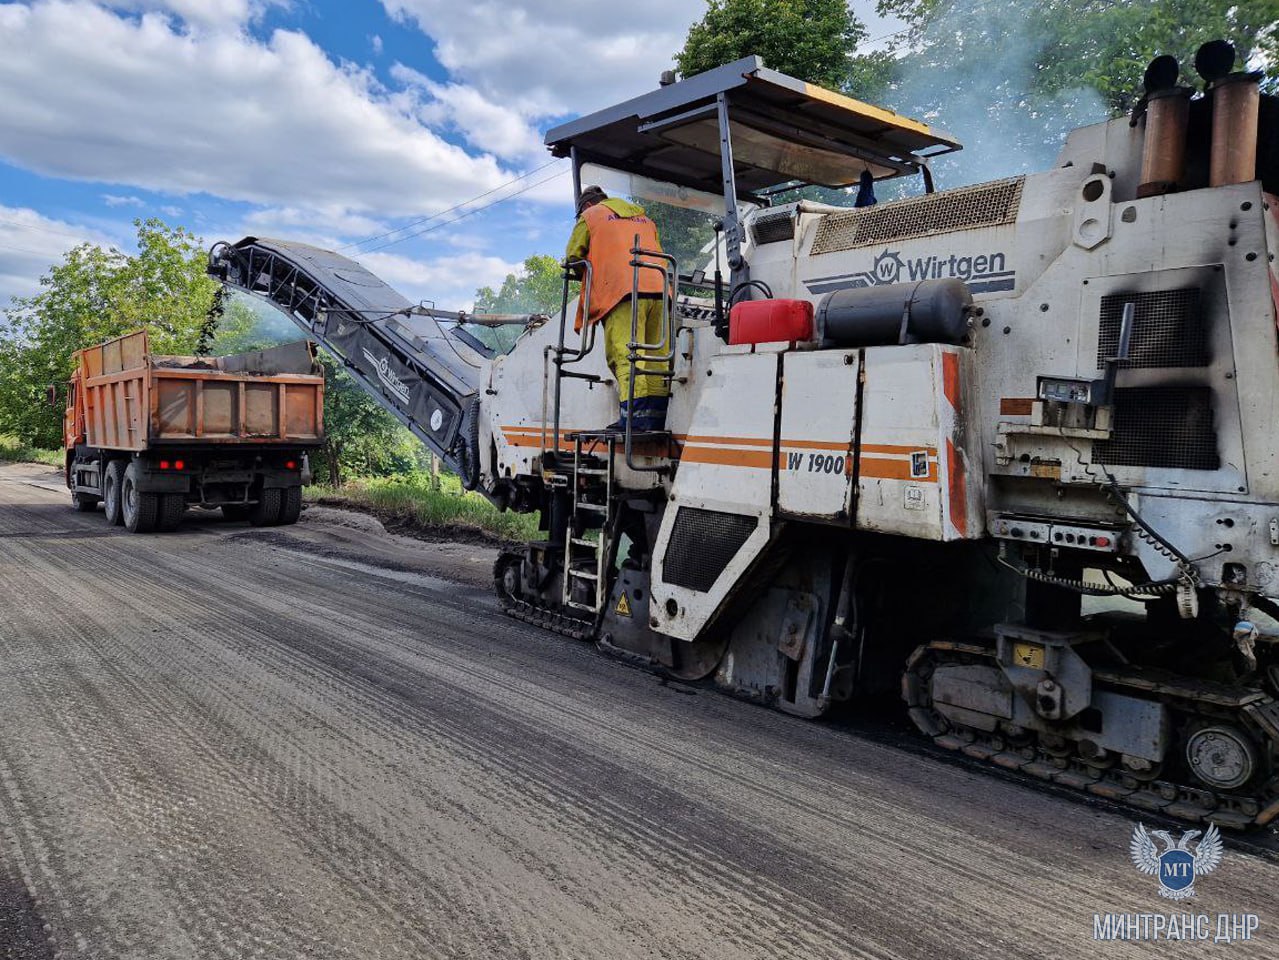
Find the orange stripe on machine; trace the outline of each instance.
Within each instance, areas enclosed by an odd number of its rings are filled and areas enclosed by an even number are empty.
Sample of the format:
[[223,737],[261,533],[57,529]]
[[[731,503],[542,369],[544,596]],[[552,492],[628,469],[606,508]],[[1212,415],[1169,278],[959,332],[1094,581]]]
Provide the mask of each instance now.
[[[682,446],[681,460],[687,462],[771,470],[775,463],[771,438],[697,435],[674,435],[673,439]],[[860,446],[862,476],[877,479],[912,480],[927,482],[937,482],[937,448],[897,444],[867,444]],[[821,451],[846,458],[845,472],[852,472],[847,460],[853,449],[848,441],[828,441],[799,438],[783,438],[780,443],[782,454],[781,468],[786,469],[787,452]],[[544,434],[540,427],[503,426],[501,430],[512,447],[543,448]],[[919,454],[923,454],[927,462],[927,475],[914,475],[912,464]],[[573,430],[561,428],[561,449],[572,450],[572,443],[564,438]]]

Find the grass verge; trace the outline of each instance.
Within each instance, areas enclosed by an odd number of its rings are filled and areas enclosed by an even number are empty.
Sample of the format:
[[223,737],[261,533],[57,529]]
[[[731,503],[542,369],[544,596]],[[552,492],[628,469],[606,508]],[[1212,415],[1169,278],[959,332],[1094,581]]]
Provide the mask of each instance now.
[[358,510],[375,515],[389,530],[439,538],[464,539],[469,537],[507,542],[521,542],[537,538],[538,514],[520,514],[499,511],[479,494],[462,490],[459,479],[450,475],[440,476],[437,490],[429,474],[414,473],[405,476],[350,480],[338,489],[317,483],[307,488],[306,497],[309,502]]
[[60,450],[39,448],[30,446],[9,435],[0,435],[0,461],[19,462],[35,462],[57,467],[64,466],[64,453]]

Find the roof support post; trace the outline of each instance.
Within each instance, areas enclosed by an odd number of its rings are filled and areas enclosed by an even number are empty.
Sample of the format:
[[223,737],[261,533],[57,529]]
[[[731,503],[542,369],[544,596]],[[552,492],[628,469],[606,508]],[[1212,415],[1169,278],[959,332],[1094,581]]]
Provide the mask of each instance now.
[[749,268],[741,254],[742,236],[738,210],[738,198],[730,132],[728,99],[724,92],[719,92],[717,97],[718,123],[725,212],[723,223],[728,265],[730,269],[730,291],[735,290],[739,284],[749,279]]
[[570,161],[572,169],[573,197],[575,211],[580,200],[582,187],[581,182],[581,166],[576,145],[570,148]]

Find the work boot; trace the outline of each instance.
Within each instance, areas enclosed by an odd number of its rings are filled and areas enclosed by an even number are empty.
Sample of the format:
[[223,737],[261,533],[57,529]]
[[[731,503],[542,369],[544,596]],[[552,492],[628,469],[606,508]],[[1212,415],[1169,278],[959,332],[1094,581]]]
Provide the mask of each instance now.
[[648,432],[659,432],[664,431],[669,398],[665,397],[647,397],[635,400],[632,415],[632,429],[633,433]]

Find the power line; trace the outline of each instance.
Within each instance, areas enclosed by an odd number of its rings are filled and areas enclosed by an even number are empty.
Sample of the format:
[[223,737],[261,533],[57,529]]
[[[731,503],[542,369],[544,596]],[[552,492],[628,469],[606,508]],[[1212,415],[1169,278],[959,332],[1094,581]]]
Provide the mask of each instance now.
[[84,242],[88,242],[82,234],[65,231],[9,219],[5,218],[0,218],[0,223],[9,224],[24,229],[77,238]]
[[0,244],[0,249],[16,252],[30,254],[38,257],[47,258],[51,255],[49,251],[37,251],[13,246],[5,244]]
[[345,250],[383,239],[425,223],[467,206],[513,184],[532,176],[558,162],[558,158],[549,161],[536,168],[502,183],[483,193],[433,214],[423,217],[390,231],[345,244],[338,250]]
[[884,40],[887,40],[910,32],[912,27],[905,27],[892,32],[861,41],[861,44],[868,45],[874,44]]
[[[496,199],[486,204],[467,210],[456,217],[443,223],[438,223],[419,231],[392,240],[368,250],[357,252],[356,256],[372,253],[401,242],[423,236],[438,229],[453,225],[468,217],[516,197],[566,174],[568,170],[560,170],[548,177],[527,185],[522,189],[508,195]],[[467,204],[460,204],[450,209],[456,209]]]

